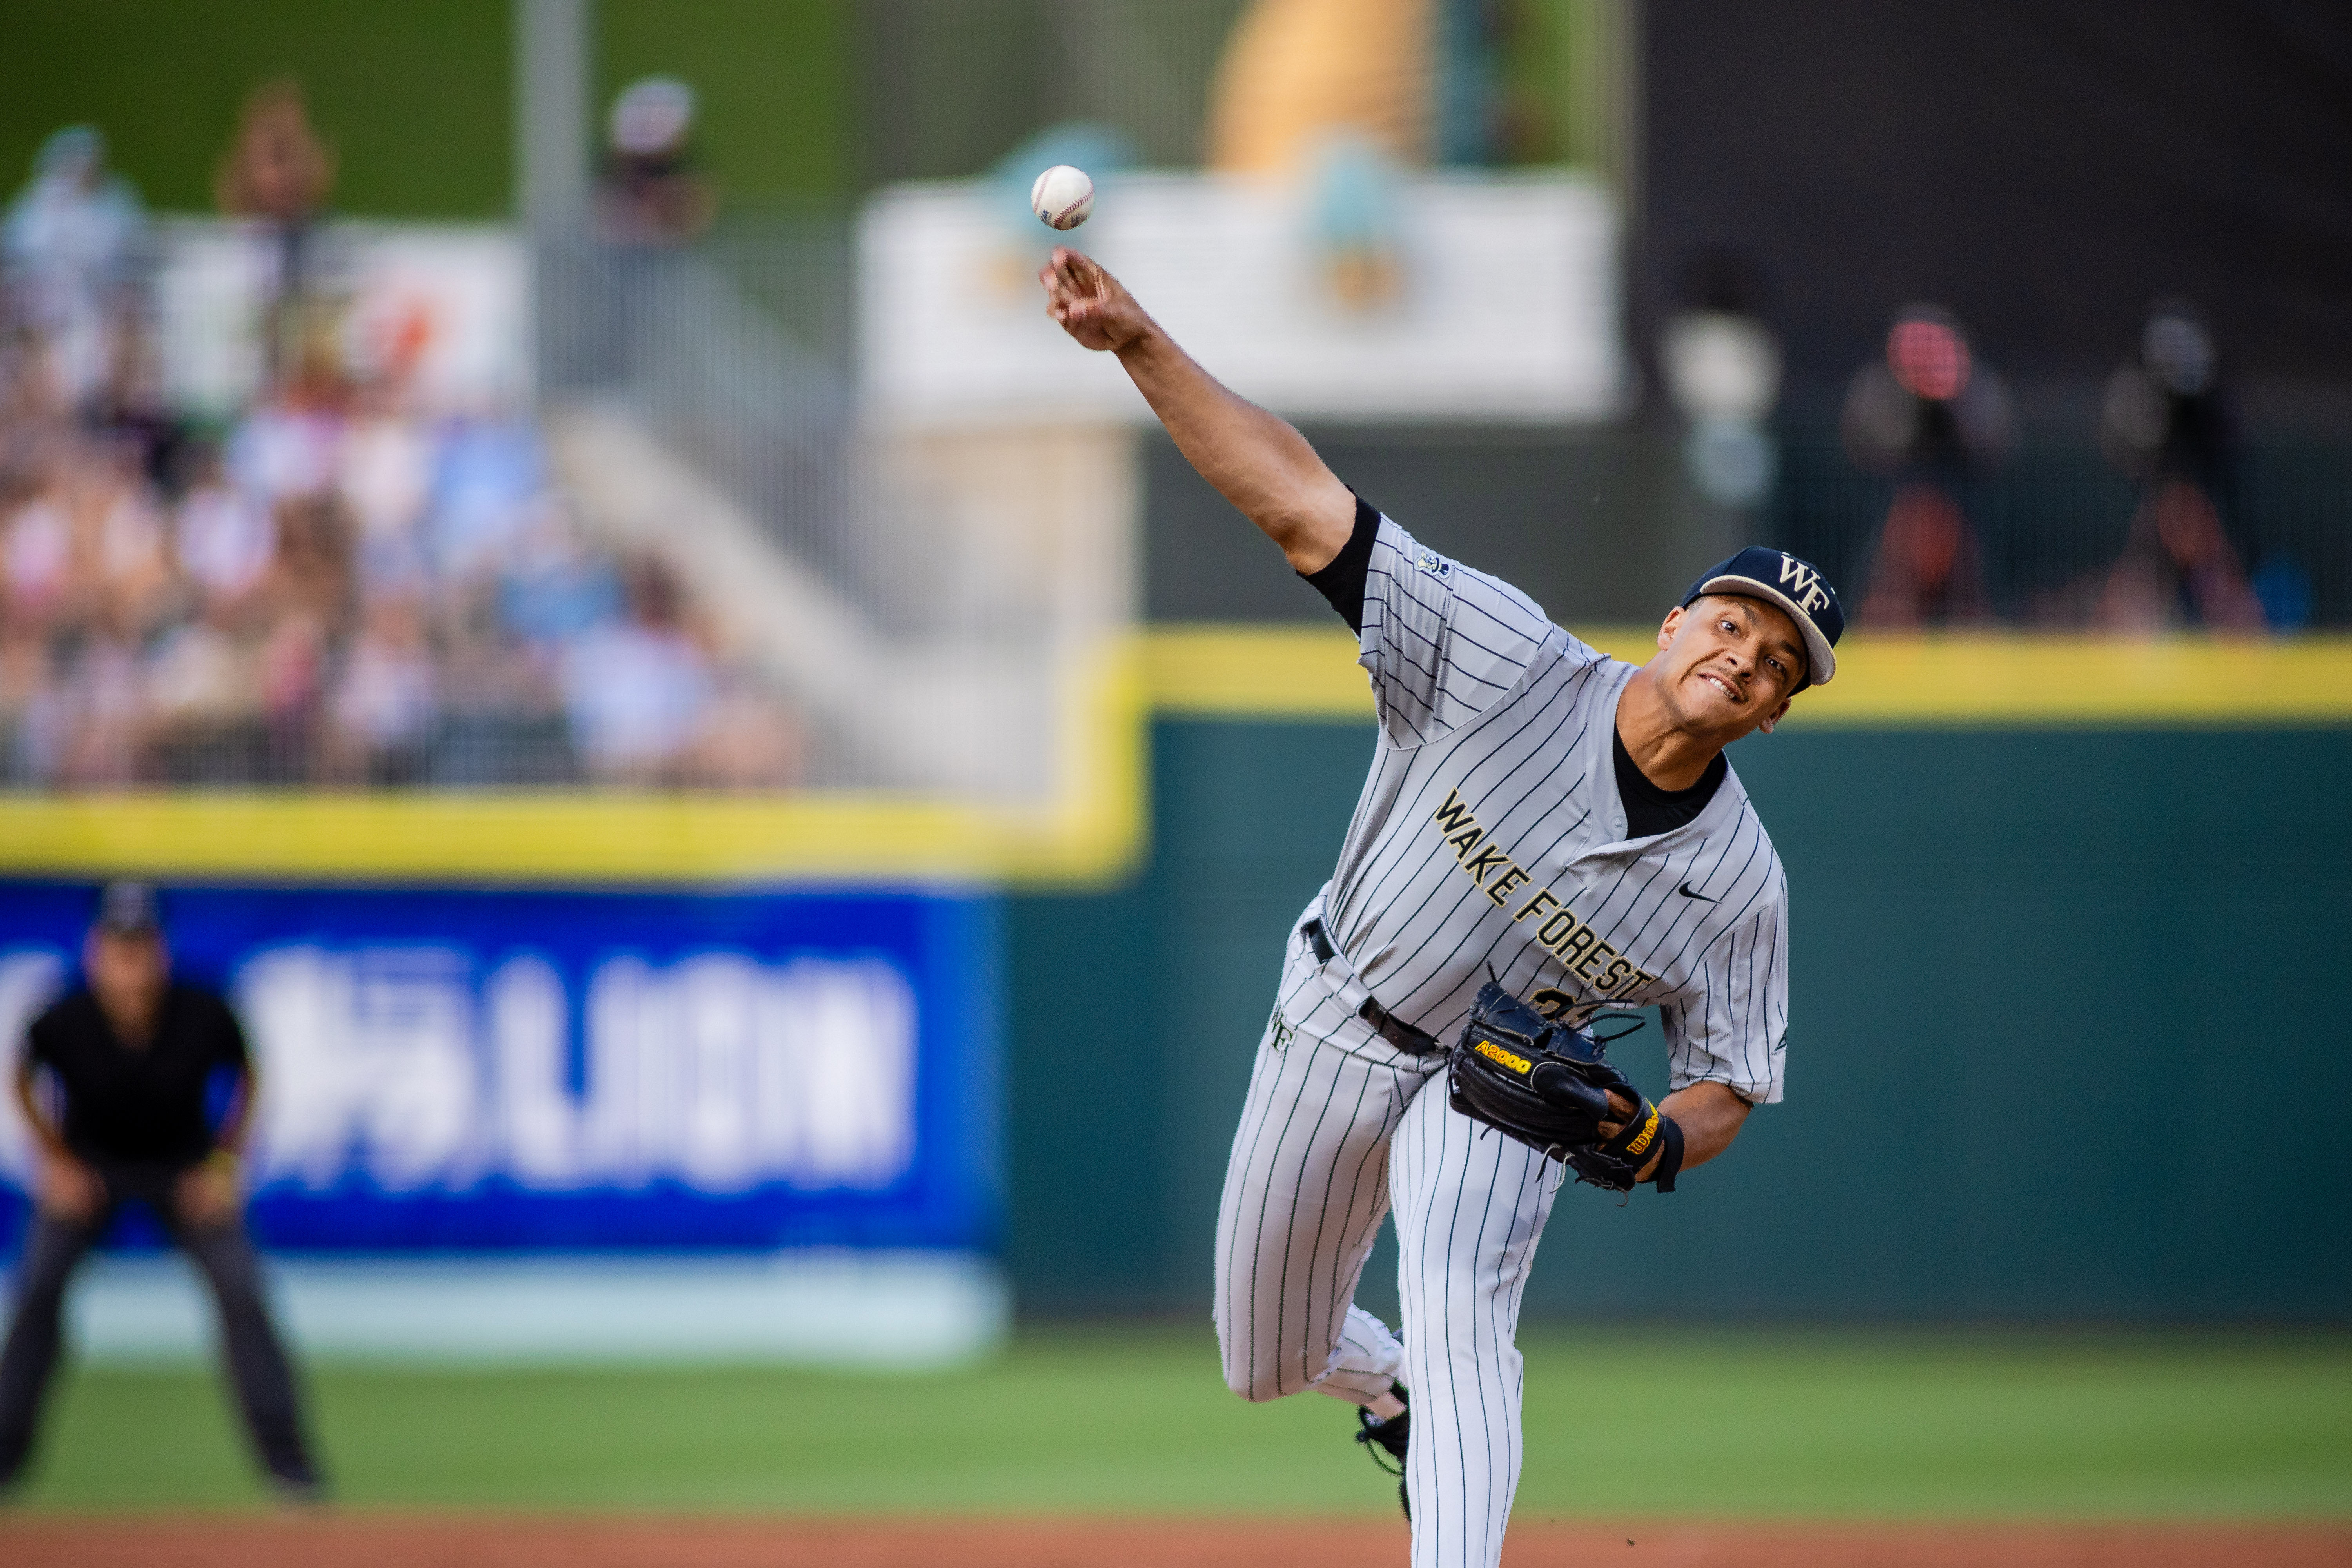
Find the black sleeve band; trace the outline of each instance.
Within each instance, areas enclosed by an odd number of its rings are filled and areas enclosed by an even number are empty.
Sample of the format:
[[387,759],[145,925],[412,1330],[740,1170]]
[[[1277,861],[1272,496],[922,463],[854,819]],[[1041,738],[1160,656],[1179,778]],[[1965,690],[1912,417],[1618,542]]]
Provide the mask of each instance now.
[[1363,624],[1363,605],[1368,585],[1370,560],[1377,534],[1381,514],[1360,497],[1356,500],[1355,522],[1350,537],[1334,559],[1314,574],[1303,574],[1307,582],[1324,596],[1354,630],[1360,634]]
[[1685,1158],[1685,1141],[1681,1129],[1672,1118],[1662,1115],[1664,1147],[1652,1178],[1659,1194],[1670,1193],[1675,1190],[1676,1178]]

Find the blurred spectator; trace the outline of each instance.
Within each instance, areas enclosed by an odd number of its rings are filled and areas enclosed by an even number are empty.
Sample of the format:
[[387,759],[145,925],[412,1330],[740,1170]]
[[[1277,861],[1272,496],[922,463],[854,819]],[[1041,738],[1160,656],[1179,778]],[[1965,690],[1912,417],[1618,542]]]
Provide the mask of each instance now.
[[72,126],[53,133],[37,153],[32,179],[16,197],[0,228],[0,249],[15,315],[38,335],[49,394],[62,409],[79,410],[93,405],[117,367],[138,269],[143,262],[144,218],[137,195],[127,182],[106,172],[104,138],[93,127]]
[[257,678],[266,740],[262,783],[296,784],[310,777],[318,759],[312,749],[319,737],[320,710],[324,697],[328,647],[325,629],[315,616],[299,609],[276,620],[257,649]]
[[335,178],[334,158],[312,129],[299,85],[284,79],[259,87],[246,100],[232,142],[215,172],[215,197],[222,213],[267,224],[275,240],[274,268],[266,330],[266,356],[270,380],[280,386],[315,390],[317,382],[329,378],[338,357],[332,315],[318,294],[316,240]]
[[371,408],[343,428],[335,471],[335,490],[354,523],[357,566],[362,583],[373,590],[408,590],[420,585],[428,568],[421,528],[433,499],[440,455],[436,433],[424,421],[404,416],[385,407]]
[[103,617],[116,634],[133,643],[142,641],[173,611],[177,587],[170,555],[171,532],[168,517],[148,482],[139,449],[129,442],[112,441],[100,447],[94,461],[85,469],[97,594],[103,605]]
[[1933,306],[1913,305],[1899,312],[1888,333],[1883,359],[1863,367],[1850,385],[1842,424],[1849,456],[1865,470],[1894,474],[1897,483],[1880,537],[1859,618],[1881,628],[1976,622],[1989,615],[1978,541],[1965,509],[1971,479],[2003,458],[2013,436],[2013,412],[2006,391],[1990,370],[1976,361],[1963,329],[1949,313]]
[[178,559],[204,608],[231,616],[244,607],[260,586],[277,553],[276,525],[268,507],[252,494],[228,482],[216,451],[200,458],[196,477],[177,508],[174,542]]
[[160,358],[144,312],[126,310],[113,344],[115,358],[107,381],[84,416],[90,427],[131,455],[137,466],[156,487],[173,491],[184,481],[184,464],[191,445],[188,428],[166,405]]
[[215,605],[198,618],[171,628],[156,642],[146,669],[146,724],[144,771],[149,778],[173,783],[252,783],[263,776],[257,642],[238,634],[226,611]]
[[[55,138],[0,236],[10,312],[0,337],[0,770],[16,786],[74,788],[161,784],[489,784],[568,782],[582,772],[630,783],[766,788],[789,784],[800,768],[799,730],[775,694],[729,666],[724,649],[698,630],[677,580],[651,563],[629,568],[580,528],[559,491],[537,423],[488,409],[429,409],[413,390],[417,331],[396,320],[386,342],[353,343],[320,288],[319,231],[333,170],[292,86],[274,85],[249,100],[219,178],[224,208],[270,226],[279,263],[276,350],[295,353],[212,441],[190,442],[164,397],[140,305],[139,209],[125,187],[105,176],[94,132]],[[58,397],[59,342],[99,329],[110,346],[76,407]],[[664,92],[630,99],[630,148],[682,154],[691,105],[660,142]]]
[[2138,359],[2117,369],[2107,384],[2100,425],[2101,446],[2112,462],[2134,478],[2182,477],[2211,490],[2226,487],[2234,460],[2234,430],[2221,388],[2217,347],[2208,326],[2191,304],[2178,300],[2160,301],[2152,310],[2143,331]]
[[2247,581],[2225,523],[2236,467],[2234,431],[2220,384],[2217,350],[2210,330],[2194,308],[2176,300],[2158,303],[2145,327],[2137,362],[2119,368],[2110,379],[2102,410],[2100,441],[2111,462],[2141,483],[2142,490],[2123,552],[2107,575],[2095,606],[2095,622],[2108,629],[2151,631],[2185,624],[2241,630],[2258,629],[2265,623],[2264,608]]
[[277,552],[264,589],[279,616],[299,616],[314,624],[323,634],[343,631],[355,608],[347,514],[331,491],[293,497],[280,503],[277,512]]
[[597,198],[598,221],[607,238],[627,244],[671,244],[696,237],[709,226],[717,205],[712,191],[698,168],[691,143],[697,106],[692,88],[672,77],[652,76],[633,82],[618,95],[610,110]]
[[259,218],[289,229],[309,226],[321,214],[334,180],[334,159],[311,129],[300,88],[292,80],[278,80],[256,89],[247,99],[230,147],[215,173],[215,197],[222,211],[232,216]]
[[622,585],[611,562],[589,552],[580,542],[566,512],[559,505],[542,504],[506,565],[498,589],[500,621],[523,643],[544,648],[554,648],[618,616],[623,607]]
[[143,712],[142,674],[133,650],[114,637],[100,632],[83,639],[76,649],[60,696],[73,721],[59,738],[63,747],[55,763],[60,783],[79,788],[121,788],[136,783]]
[[442,437],[433,500],[433,522],[428,548],[436,570],[452,577],[480,577],[520,546],[530,525],[534,503],[546,484],[545,456],[532,428],[518,422],[474,421],[454,426]]
[[1778,466],[1778,450],[1764,424],[1780,396],[1781,364],[1779,342],[1763,315],[1764,287],[1756,265],[1738,252],[1717,248],[1694,255],[1681,270],[1679,305],[1662,330],[1658,354],[1668,393],[1690,426],[1683,451],[1686,471],[1697,491],[1718,505],[1745,509],[1759,503],[1771,488]]
[[692,777],[712,787],[744,790],[771,789],[790,784],[800,773],[803,761],[803,738],[776,702],[756,689],[738,673],[722,673],[716,696],[708,710],[691,759]]
[[333,411],[285,401],[270,401],[250,409],[230,433],[225,458],[238,488],[273,506],[286,499],[323,493],[335,486],[341,422]]
[[394,596],[370,605],[362,631],[348,656],[331,704],[340,775],[376,784],[414,784],[425,777],[428,748],[437,713],[435,676],[420,608],[411,600]]
[[44,363],[45,351],[40,335],[20,323],[11,322],[0,333],[0,514],[4,514],[29,488],[37,484],[65,426],[48,390],[50,379]]
[[627,619],[590,632],[569,647],[562,671],[564,697],[578,745],[593,775],[608,782],[643,784],[670,782],[701,732],[715,689],[709,659],[687,631],[677,585],[666,569],[651,560],[639,560],[627,572]]
[[72,622],[78,594],[74,570],[73,529],[64,492],[64,475],[44,475],[21,498],[0,528],[0,578],[5,578],[6,613],[12,626],[43,632]]
[[665,567],[649,559],[632,563],[626,574],[627,618],[604,625],[570,643],[561,675],[573,732],[592,776],[609,783],[642,784],[690,781],[723,788],[773,788],[788,784],[800,771],[803,749],[799,732],[775,701],[719,664],[706,641],[688,628],[677,584]]

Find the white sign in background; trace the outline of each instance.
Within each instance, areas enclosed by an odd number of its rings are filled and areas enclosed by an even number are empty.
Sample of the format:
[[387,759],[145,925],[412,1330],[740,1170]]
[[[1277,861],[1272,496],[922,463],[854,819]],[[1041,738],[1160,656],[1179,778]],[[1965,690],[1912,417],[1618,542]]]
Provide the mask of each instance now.
[[1129,174],[1104,184],[1092,219],[1065,237],[1004,210],[1004,192],[989,182],[903,185],[882,192],[865,209],[860,234],[861,379],[871,409],[896,423],[944,426],[1073,419],[1141,422],[1150,415],[1112,356],[1080,350],[1045,315],[1034,271],[1054,240],[1097,258],[1194,357],[1237,392],[1290,417],[1594,421],[1622,411],[1629,375],[1622,353],[1615,207],[1603,188],[1573,174],[1454,172],[1401,176],[1394,195],[1399,292],[1385,307],[1352,310],[1334,294],[1313,228],[1311,193],[1292,182],[1200,174]]
[[[915,1157],[916,1000],[903,973],[883,960],[798,958],[774,964],[732,951],[699,953],[662,967],[623,955],[600,963],[586,987],[583,1083],[569,1083],[570,1004],[554,968],[533,955],[512,956],[479,978],[463,952],[427,946],[348,950],[297,945],[262,951],[239,969],[234,988],[263,1081],[255,1152],[257,1178],[325,1188],[357,1172],[387,1191],[462,1191],[493,1176],[547,1190],[635,1187],[667,1178],[717,1194],[776,1182],[804,1190],[884,1188],[908,1172]],[[14,1045],[67,974],[64,954],[45,949],[0,953],[0,1037]],[[31,1173],[31,1143],[11,1099],[0,1114],[0,1167],[21,1180]]]
[[[530,258],[522,237],[507,226],[341,221],[325,226],[312,239],[314,287],[339,306],[336,326],[349,370],[368,381],[397,369],[404,398],[428,414],[487,414],[520,407],[532,395]],[[264,331],[280,264],[279,243],[265,226],[240,221],[181,217],[162,223],[155,290],[163,383],[175,406],[226,416],[260,394],[265,370]]]

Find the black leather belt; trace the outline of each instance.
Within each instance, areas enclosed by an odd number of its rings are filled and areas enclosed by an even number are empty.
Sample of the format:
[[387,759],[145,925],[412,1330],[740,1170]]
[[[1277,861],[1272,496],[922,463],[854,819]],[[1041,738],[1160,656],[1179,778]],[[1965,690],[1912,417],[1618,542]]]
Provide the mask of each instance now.
[[[1444,1048],[1439,1039],[1391,1015],[1374,999],[1368,995],[1358,1014],[1374,1032],[1402,1052],[1415,1056],[1435,1054]],[[1301,928],[1318,961],[1328,964],[1337,954],[1337,949],[1319,917],[1309,921]]]
[[1443,1051],[1443,1045],[1436,1037],[1391,1015],[1374,999],[1368,997],[1358,1014],[1374,1031],[1398,1049],[1411,1055],[1429,1055]]

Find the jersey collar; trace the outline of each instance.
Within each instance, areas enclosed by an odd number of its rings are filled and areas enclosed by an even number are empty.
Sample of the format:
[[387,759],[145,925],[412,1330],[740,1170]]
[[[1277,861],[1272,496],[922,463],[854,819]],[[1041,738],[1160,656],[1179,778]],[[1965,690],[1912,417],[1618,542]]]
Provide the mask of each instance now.
[[1727,754],[1725,779],[1706,805],[1690,822],[1648,839],[1628,840],[1626,810],[1617,784],[1612,747],[1617,708],[1628,682],[1641,667],[1611,659],[1601,709],[1606,721],[1588,726],[1575,762],[1584,769],[1593,810],[1601,820],[1600,830],[1606,839],[1587,853],[1604,854],[1633,849],[1638,855],[1675,848],[1691,841],[1703,839],[1730,826],[1748,799],[1736,770]]

